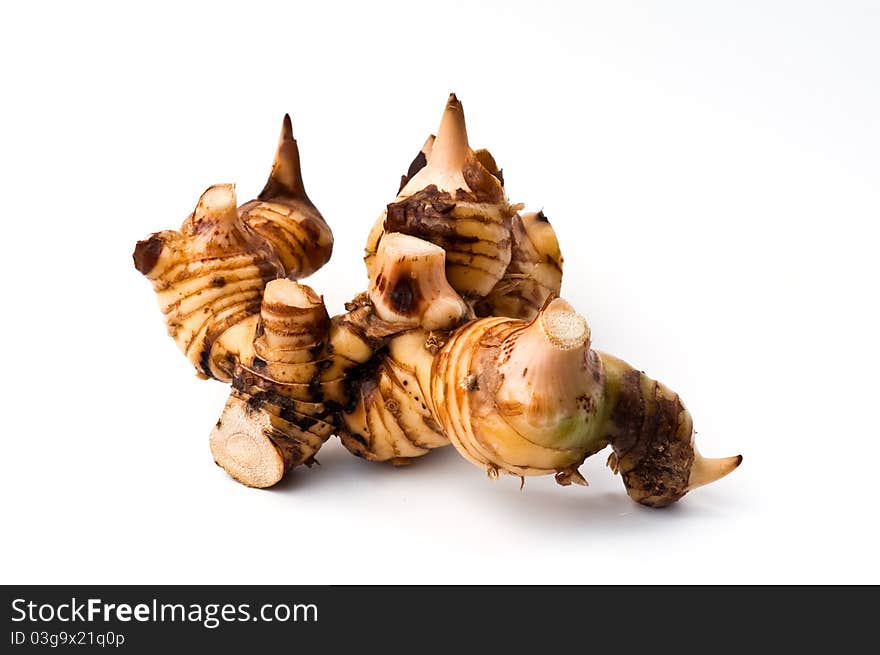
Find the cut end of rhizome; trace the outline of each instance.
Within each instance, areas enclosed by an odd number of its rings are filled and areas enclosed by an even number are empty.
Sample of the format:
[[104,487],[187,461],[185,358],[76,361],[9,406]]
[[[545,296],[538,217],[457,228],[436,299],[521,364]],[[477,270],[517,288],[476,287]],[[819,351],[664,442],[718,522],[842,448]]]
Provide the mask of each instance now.
[[555,298],[547,303],[543,310],[539,314],[538,319],[542,329],[548,340],[553,346],[562,350],[570,350],[578,348],[589,347],[590,335],[590,329],[585,319],[566,301],[560,298]]
[[275,485],[285,474],[285,464],[282,455],[267,434],[271,429],[269,414],[250,407],[246,402],[233,396],[229,400],[225,409],[210,435],[210,446],[215,462],[236,480],[250,487],[265,488]]
[[231,223],[236,221],[238,217],[237,210],[237,200],[234,184],[217,184],[208,188],[200,197],[191,219],[191,224],[197,232],[200,224],[208,223],[212,224]]

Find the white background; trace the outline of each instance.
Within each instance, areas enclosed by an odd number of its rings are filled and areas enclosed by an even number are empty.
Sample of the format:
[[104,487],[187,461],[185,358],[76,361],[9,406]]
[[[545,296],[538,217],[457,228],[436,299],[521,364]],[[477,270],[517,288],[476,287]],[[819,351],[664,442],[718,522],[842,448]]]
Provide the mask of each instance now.
[[[3,387],[0,578],[3,583],[780,582],[878,582],[878,221],[880,215],[880,12],[877,3],[742,2],[446,3],[220,3],[18,5],[0,10],[0,177],[2,181]],[[332,262],[307,282],[325,296],[332,314],[366,284],[361,255],[365,236],[454,89],[465,105],[472,146],[490,147],[504,170],[510,199],[543,208],[558,232],[566,258],[563,293],[591,322],[595,346],[623,357],[679,392],[693,413],[704,455],[745,455],[739,471],[662,512],[634,505],[598,454],[582,468],[591,487],[558,488],[550,478],[492,482],[450,448],[433,453],[406,470],[359,461],[332,439],[319,454],[320,468],[298,470],[276,489],[258,492],[236,484],[212,463],[206,439],[228,393],[220,383],[199,381],[167,335],[150,286],[130,264],[134,242],[155,230],[178,227],[207,185],[234,180],[243,203],[265,182],[283,114],[291,112],[308,191],[336,233]]]

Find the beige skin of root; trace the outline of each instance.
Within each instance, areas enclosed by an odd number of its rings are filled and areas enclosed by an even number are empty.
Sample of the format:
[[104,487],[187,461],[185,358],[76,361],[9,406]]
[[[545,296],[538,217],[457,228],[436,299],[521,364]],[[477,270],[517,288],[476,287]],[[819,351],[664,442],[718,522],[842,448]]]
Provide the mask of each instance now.
[[228,184],[213,185],[203,193],[194,211],[184,222],[180,229],[158,232],[137,243],[133,256],[135,267],[153,283],[170,335],[196,368],[199,375],[229,382],[236,363],[251,358],[262,293],[266,283],[278,277],[300,278],[313,273],[330,259],[333,242],[332,232],[306,194],[302,180],[298,146],[293,138],[290,117],[285,115],[278,146],[268,180],[258,198],[237,207],[234,185]]
[[313,466],[318,450],[332,434],[338,434],[346,448],[364,459],[402,465],[448,443],[495,480],[501,475],[553,475],[561,486],[588,484],[578,469],[585,458],[611,445],[610,468],[620,475],[630,497],[644,506],[663,507],[735,470],[743,457],[707,459],[696,450],[692,418],[676,393],[619,359],[592,349],[588,323],[559,294],[562,259],[555,233],[542,212],[517,214],[504,195],[502,174],[490,153],[469,148],[461,103],[451,95],[435,138],[429,138],[401,181],[400,192],[371,233],[367,248],[370,287],[331,320],[320,295],[291,279],[316,271],[330,256],[333,237],[302,185],[298,148],[286,116],[269,180],[258,198],[237,208],[233,185],[209,187],[180,229],[157,232],[136,245],[134,266],[153,283],[171,335],[201,375],[233,383],[230,396],[209,440],[216,463],[248,487],[270,487],[297,465]]
[[[658,507],[674,502],[690,490],[725,476],[742,460],[738,457],[713,460],[702,458],[693,447],[693,425],[678,396],[625,363],[590,348],[590,332],[585,320],[564,300],[549,301],[531,323],[497,317],[468,322],[443,338],[444,345],[429,357],[424,332],[408,331],[392,340],[386,360],[417,362],[412,368],[419,394],[430,388],[423,404],[461,454],[496,480],[500,472],[519,476],[553,474],[560,485],[587,484],[577,469],[587,456],[612,445],[612,465],[620,472],[631,498],[643,504]],[[419,454],[406,449],[417,444],[406,429],[401,429],[400,412],[385,412],[392,393],[375,391],[389,380],[381,375],[364,381],[367,391],[346,422],[348,433],[343,439],[351,451],[367,459],[397,463]],[[665,451],[675,456],[664,460]]]
[[497,479],[499,472],[519,476],[553,474],[561,484],[586,483],[576,469],[587,455],[604,447],[599,433],[603,390],[603,371],[598,358],[589,356],[589,329],[585,321],[563,300],[549,302],[532,322],[496,317],[485,318],[467,325],[453,335],[435,359],[432,377],[432,399],[439,418],[453,444],[466,459],[486,470],[490,478]]
[[[502,473],[518,476],[551,475],[563,486],[588,483],[577,469],[586,457],[612,445],[611,467],[620,474],[633,500],[656,508],[672,503],[694,488],[715,481],[735,468],[742,458],[706,459],[694,451],[692,423],[678,396],[620,360],[590,349],[590,330],[585,320],[563,299],[548,302],[532,322],[496,317],[467,321],[451,334],[455,321],[445,324],[445,344],[433,351],[428,345],[428,331],[403,318],[383,353],[377,356],[372,372],[359,380],[355,405],[341,413],[336,430],[349,450],[366,459],[401,465],[449,443],[494,480]],[[211,439],[215,460],[240,481],[251,486],[271,486],[296,465],[310,462],[328,434],[319,432],[309,439],[278,420],[279,409],[269,403],[256,407],[236,389]],[[314,325],[326,324],[313,309],[320,305],[312,291],[284,279],[269,284],[263,310],[286,305],[307,309]],[[428,266],[423,249],[406,238],[387,263],[403,262],[405,266]],[[304,414],[322,409],[319,403],[296,405]],[[282,383],[273,390],[291,397]],[[285,335],[295,332],[290,324],[283,326]],[[248,473],[244,461],[253,463],[253,473]],[[442,286],[425,285],[449,294]]]
[[611,467],[620,474],[631,498],[642,504],[659,508],[674,502],[693,489],[719,479],[740,465],[741,456],[719,459],[705,459],[695,450],[692,420],[677,394],[618,359],[590,349],[590,332],[585,320],[565,301],[558,299],[548,302],[532,322],[492,317],[471,322],[455,332],[434,360],[431,379],[432,403],[442,426],[457,450],[495,480],[500,472],[518,476],[553,474],[561,485],[586,484],[577,469],[586,457],[612,445]]
[[170,335],[202,376],[229,382],[235,364],[240,358],[249,356],[264,286],[267,282],[283,274],[283,267],[269,244],[241,220],[236,207],[236,196],[233,184],[211,186],[201,197],[194,211],[184,222],[180,230],[159,232],[138,243],[134,253],[135,265],[152,283]]

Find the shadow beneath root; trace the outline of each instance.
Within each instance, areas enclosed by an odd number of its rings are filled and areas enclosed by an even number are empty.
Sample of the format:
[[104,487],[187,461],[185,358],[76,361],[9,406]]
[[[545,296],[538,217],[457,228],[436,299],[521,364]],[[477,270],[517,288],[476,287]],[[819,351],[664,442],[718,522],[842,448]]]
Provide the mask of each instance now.
[[519,478],[503,476],[496,482],[489,481],[484,473],[466,463],[452,447],[437,449],[404,467],[395,467],[387,463],[370,462],[353,456],[337,439],[323,446],[317,459],[321,463],[309,469],[299,467],[268,491],[275,493],[322,493],[330,485],[335,492],[364,494],[378,488],[392,486],[404,496],[415,485],[433,485],[444,490],[451,503],[481,507],[481,511],[496,517],[507,516],[512,524],[533,525],[547,533],[610,528],[615,533],[641,532],[715,513],[706,505],[689,498],[665,508],[658,509],[641,506],[628,497],[618,477],[608,471],[601,456],[588,459],[582,469],[591,484],[586,488],[577,486],[559,487],[551,476],[529,478],[521,491]]
[[307,488],[318,488],[324,485],[332,485],[336,490],[361,489],[377,482],[396,481],[409,485],[413,476],[417,476],[422,479],[445,477],[455,469],[460,469],[462,459],[452,447],[436,449],[404,466],[394,466],[386,462],[371,462],[355,456],[346,449],[336,438],[325,444],[319,452],[316,458],[317,463],[310,468],[297,467],[276,485],[267,491],[285,493],[300,492]]

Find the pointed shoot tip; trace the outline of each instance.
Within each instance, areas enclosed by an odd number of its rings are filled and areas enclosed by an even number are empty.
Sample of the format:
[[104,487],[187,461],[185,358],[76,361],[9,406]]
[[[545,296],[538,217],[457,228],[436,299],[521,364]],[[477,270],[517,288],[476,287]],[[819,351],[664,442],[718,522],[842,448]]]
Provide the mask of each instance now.
[[293,138],[291,117],[290,117],[289,113],[286,113],[283,119],[281,137],[282,140],[292,140]]
[[706,458],[696,452],[689,479],[688,490],[690,490],[709,484],[718,480],[729,474],[739,466],[743,460],[743,456],[741,455],[723,458]]

